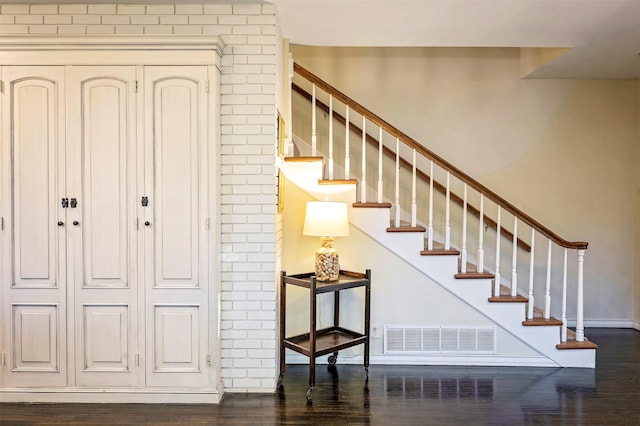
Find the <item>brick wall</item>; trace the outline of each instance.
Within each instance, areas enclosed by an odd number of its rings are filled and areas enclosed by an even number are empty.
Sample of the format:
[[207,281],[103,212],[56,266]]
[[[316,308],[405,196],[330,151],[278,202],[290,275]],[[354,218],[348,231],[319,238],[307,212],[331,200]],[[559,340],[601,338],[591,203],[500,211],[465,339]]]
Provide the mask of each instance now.
[[234,392],[272,390],[276,383],[276,265],[279,260],[281,225],[276,206],[275,160],[277,99],[276,92],[280,86],[280,43],[274,6],[267,4],[164,4],[160,5],[84,4],[49,4],[45,5],[1,4],[0,9],[0,35],[127,35],[146,34],[153,35],[190,34],[219,35],[226,44],[222,59],[221,80],[220,199],[220,223],[222,375],[226,390]]

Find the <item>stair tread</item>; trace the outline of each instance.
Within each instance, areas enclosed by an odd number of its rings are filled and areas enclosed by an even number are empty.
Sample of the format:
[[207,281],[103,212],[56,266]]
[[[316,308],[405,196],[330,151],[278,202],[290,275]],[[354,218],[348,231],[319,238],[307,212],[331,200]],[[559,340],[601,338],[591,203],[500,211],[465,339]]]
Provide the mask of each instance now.
[[563,325],[562,321],[556,318],[552,317],[548,319],[541,317],[535,317],[535,315],[533,319],[523,321],[522,324],[524,326],[561,326]]
[[453,255],[457,256],[461,254],[459,250],[451,249],[447,250],[443,248],[442,249],[438,248],[435,248],[431,250],[426,249],[421,251],[420,254],[424,256],[437,255]]
[[494,274],[487,272],[466,271],[468,272],[464,273],[458,273],[454,275],[454,278],[459,279],[491,279],[495,278]]
[[319,161],[322,162],[324,157],[320,156],[303,156],[301,157],[285,157],[285,162],[315,162]]
[[357,180],[355,179],[330,179],[332,180],[326,179],[319,179],[318,182],[319,185],[353,185],[357,184]]
[[356,202],[351,205],[355,208],[391,208],[393,204],[389,203],[378,203],[360,202]]
[[413,226],[401,226],[397,227],[393,226],[391,226],[387,228],[387,232],[426,232],[426,228],[419,226],[411,227]]
[[581,342],[576,341],[567,339],[567,341],[556,345],[556,348],[560,350],[577,349],[597,349],[598,345],[592,342],[585,339],[585,341]]
[[524,303],[528,302],[528,298],[518,295],[514,296],[508,295],[502,295],[498,296],[494,296],[489,298],[488,301],[490,302],[501,303]]

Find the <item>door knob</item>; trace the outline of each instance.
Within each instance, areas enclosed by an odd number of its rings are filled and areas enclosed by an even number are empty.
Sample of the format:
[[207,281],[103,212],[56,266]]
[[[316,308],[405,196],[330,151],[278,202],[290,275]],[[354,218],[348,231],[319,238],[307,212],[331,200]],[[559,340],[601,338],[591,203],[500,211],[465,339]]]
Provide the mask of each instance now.
[[144,225],[148,227],[152,224],[148,221],[145,221],[144,224]]
[[60,228],[61,227],[64,225],[64,222],[60,221],[58,221],[57,224]]
[[79,221],[73,221],[73,225],[76,226],[80,225],[79,224]]

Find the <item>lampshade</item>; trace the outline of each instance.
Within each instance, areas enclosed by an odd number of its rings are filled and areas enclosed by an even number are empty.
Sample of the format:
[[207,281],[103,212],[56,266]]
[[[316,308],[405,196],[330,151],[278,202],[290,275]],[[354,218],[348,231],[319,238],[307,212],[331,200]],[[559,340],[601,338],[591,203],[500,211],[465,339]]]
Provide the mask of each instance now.
[[307,202],[305,220],[303,234],[309,236],[344,237],[349,235],[349,227],[347,207],[346,203],[340,202],[335,202],[322,201],[318,202]]

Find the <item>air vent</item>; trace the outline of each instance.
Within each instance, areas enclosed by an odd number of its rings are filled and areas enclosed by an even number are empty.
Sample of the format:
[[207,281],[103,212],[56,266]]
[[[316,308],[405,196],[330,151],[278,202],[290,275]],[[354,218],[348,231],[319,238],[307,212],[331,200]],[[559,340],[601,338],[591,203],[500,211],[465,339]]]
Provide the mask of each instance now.
[[490,354],[495,353],[497,344],[496,331],[495,327],[403,327],[386,325],[384,329],[384,354],[411,353],[475,353]]

